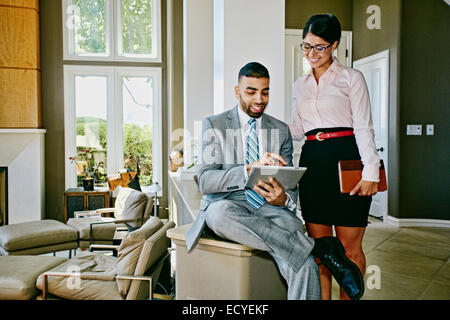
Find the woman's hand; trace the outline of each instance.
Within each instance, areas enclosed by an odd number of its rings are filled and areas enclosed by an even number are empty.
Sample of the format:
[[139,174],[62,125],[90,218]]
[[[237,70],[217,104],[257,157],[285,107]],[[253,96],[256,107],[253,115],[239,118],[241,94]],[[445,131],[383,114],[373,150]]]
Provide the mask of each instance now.
[[358,193],[359,196],[371,196],[376,194],[378,190],[378,184],[379,183],[370,181],[360,180],[358,184],[355,187],[350,193],[350,197],[351,196],[355,194]]

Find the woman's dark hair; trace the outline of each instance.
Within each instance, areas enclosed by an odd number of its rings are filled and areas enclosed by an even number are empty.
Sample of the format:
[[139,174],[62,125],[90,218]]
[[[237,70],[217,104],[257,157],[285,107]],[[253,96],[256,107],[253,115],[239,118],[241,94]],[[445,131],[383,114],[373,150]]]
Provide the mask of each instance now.
[[309,32],[323,39],[332,44],[336,41],[340,42],[341,34],[341,26],[339,21],[335,15],[329,14],[318,14],[310,17],[306,23],[303,32],[303,40]]
[[247,77],[256,78],[270,78],[269,73],[266,67],[261,64],[257,62],[251,62],[242,67],[241,69],[238,76],[238,82],[243,76]]

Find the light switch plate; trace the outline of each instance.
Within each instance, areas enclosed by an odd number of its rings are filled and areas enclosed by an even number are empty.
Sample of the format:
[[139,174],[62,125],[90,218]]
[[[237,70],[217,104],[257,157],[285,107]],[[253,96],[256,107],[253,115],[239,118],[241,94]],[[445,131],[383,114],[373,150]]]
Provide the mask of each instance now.
[[430,124],[429,124],[427,125],[426,126],[426,134],[429,135],[434,135],[434,125]]
[[407,135],[422,135],[422,125],[418,124],[415,124],[411,125],[407,125]]

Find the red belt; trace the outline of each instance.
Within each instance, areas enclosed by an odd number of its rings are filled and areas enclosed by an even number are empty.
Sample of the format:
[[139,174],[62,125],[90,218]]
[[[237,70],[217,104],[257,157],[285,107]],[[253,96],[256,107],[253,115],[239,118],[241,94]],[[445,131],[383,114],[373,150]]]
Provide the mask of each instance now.
[[309,135],[306,137],[308,141],[313,140],[322,141],[326,139],[335,138],[339,137],[350,136],[354,135],[354,132],[350,130],[346,131],[342,131],[326,133],[322,132],[318,132],[317,134],[313,135]]

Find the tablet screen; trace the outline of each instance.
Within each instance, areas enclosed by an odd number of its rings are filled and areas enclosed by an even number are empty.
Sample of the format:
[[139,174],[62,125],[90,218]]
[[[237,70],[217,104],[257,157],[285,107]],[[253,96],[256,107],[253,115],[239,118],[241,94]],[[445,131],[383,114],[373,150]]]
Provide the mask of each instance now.
[[251,188],[260,181],[268,182],[270,178],[274,178],[284,189],[295,189],[299,181],[307,169],[306,167],[297,167],[275,166],[253,166],[250,172],[249,177],[245,186],[247,188]]

